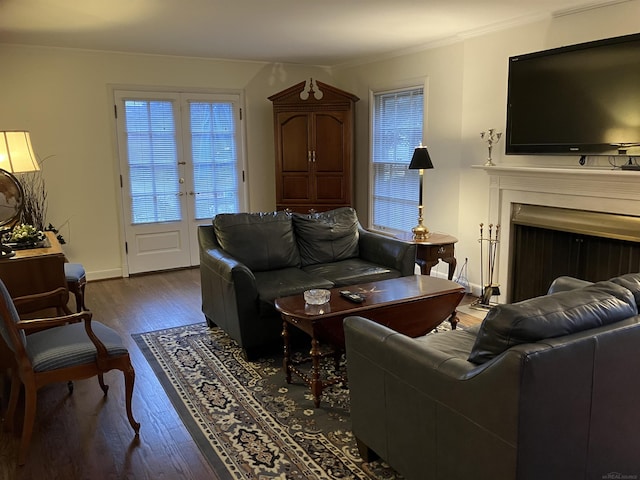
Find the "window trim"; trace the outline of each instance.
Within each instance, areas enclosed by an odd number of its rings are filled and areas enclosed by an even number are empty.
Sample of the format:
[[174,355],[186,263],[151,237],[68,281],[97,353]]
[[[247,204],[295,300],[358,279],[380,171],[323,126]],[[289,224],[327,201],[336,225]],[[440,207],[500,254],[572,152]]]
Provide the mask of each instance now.
[[[369,91],[369,136],[368,147],[369,149],[367,165],[368,171],[368,186],[367,190],[368,212],[368,227],[371,231],[390,236],[395,236],[406,232],[393,229],[380,229],[375,227],[374,220],[374,164],[373,153],[375,108],[377,95],[388,94],[421,88],[423,91],[423,111],[422,134],[422,144],[425,145],[428,117],[428,89],[429,81],[428,77],[418,77],[420,78],[409,79],[389,85],[370,86]],[[416,207],[416,223],[418,214]],[[416,190],[416,201],[418,194]]]

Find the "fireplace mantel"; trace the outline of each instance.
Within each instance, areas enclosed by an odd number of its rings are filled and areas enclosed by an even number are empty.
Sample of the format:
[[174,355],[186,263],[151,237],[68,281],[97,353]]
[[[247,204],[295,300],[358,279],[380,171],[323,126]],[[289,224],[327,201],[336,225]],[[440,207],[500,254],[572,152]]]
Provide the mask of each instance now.
[[498,302],[506,302],[509,297],[509,270],[512,204],[529,204],[636,216],[640,216],[640,171],[624,171],[607,168],[564,168],[494,165],[496,166],[473,166],[483,170],[490,176],[489,215],[488,223],[499,224],[501,232],[496,269],[502,295],[498,298]]

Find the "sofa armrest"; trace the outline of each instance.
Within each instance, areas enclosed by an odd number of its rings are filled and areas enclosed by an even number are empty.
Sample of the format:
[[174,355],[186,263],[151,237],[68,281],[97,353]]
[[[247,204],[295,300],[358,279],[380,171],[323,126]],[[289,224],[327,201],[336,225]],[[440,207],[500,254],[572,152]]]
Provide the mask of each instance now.
[[365,260],[379,264],[400,271],[403,276],[413,275],[415,270],[416,245],[408,242],[405,242],[395,238],[371,232],[359,227],[359,257]]
[[199,226],[199,238],[201,262],[205,264],[218,275],[230,282],[236,278],[240,281],[244,275],[255,288],[255,277],[250,269],[223,249],[218,243],[215,237],[213,226]]
[[550,286],[547,293],[549,295],[557,292],[573,290],[584,287],[589,285],[593,285],[593,282],[588,281],[579,279],[574,277],[566,276],[560,276],[553,281]]
[[217,324],[242,345],[240,325],[245,318],[258,318],[258,295],[255,276],[249,268],[222,249],[216,240],[213,225],[205,225],[198,228],[202,298],[202,309],[209,323]]

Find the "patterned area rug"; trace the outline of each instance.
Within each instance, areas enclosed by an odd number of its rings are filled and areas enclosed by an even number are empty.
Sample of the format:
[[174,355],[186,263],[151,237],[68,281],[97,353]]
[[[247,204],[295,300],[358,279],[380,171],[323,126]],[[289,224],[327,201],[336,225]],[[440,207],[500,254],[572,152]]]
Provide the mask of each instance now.
[[[366,463],[359,456],[349,420],[349,391],[339,383],[323,391],[320,408],[314,408],[309,388],[294,376],[292,385],[286,383],[280,356],[263,358],[256,362],[244,361],[240,348],[219,328],[210,329],[203,323],[133,335],[195,441],[221,478],[238,479],[385,479],[402,478],[381,461]],[[324,370],[329,376],[337,374],[332,360],[328,360]],[[345,369],[344,360],[338,368]]]

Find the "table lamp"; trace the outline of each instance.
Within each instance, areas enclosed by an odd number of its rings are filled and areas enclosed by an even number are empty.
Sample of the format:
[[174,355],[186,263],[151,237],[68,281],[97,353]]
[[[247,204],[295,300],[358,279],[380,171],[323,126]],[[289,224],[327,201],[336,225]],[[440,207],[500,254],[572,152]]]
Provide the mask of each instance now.
[[20,217],[24,203],[24,192],[21,185],[14,174],[40,170],[31,144],[30,133],[26,131],[0,131],[0,257],[6,258],[14,255],[12,249],[5,245],[1,245],[1,240],[4,233],[11,230]]
[[423,225],[423,173],[424,169],[430,169],[434,168],[428,151],[425,146],[421,145],[415,149],[408,169],[419,169],[419,194],[418,217],[418,225],[412,229],[413,235],[413,239],[418,241],[425,240],[429,237],[430,233],[427,227]]

